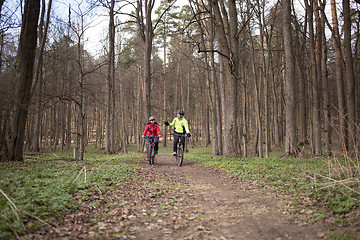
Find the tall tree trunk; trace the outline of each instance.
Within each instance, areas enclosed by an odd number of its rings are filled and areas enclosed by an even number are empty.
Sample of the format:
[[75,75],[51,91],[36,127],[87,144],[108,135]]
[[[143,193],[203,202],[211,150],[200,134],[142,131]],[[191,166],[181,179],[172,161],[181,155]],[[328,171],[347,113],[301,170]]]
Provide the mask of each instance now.
[[105,147],[105,151],[109,153],[114,153],[115,133],[115,122],[114,124],[115,117],[114,113],[115,109],[114,102],[114,91],[115,91],[114,87],[115,55],[115,33],[114,12],[115,0],[111,0],[109,8],[109,41],[108,58],[107,81],[107,111],[106,126]]
[[295,113],[296,105],[295,77],[295,60],[293,50],[292,30],[291,23],[291,9],[290,0],[282,0],[283,6],[283,26],[284,44],[285,54],[286,68],[285,72],[286,88],[286,128],[285,151],[286,155],[294,155],[298,153],[297,139],[296,116],[296,111]]
[[307,29],[308,17],[305,11],[304,29],[302,32],[301,27],[297,19],[295,22],[295,32],[300,34],[298,35],[295,40],[296,62],[296,66],[298,70],[297,73],[299,77],[299,89],[298,93],[299,93],[298,97],[299,107],[298,115],[299,135],[299,144],[304,145],[308,145],[308,117],[307,119],[308,113],[308,91],[307,93],[308,86],[306,76],[307,76],[305,64],[306,61],[305,58],[307,37]]
[[323,30],[322,33],[322,41],[321,52],[322,50],[321,58],[321,62],[322,68],[321,66],[322,75],[321,79],[322,81],[323,95],[324,101],[323,99],[324,111],[324,132],[325,150],[325,154],[326,156],[330,156],[332,155],[331,144],[331,127],[330,123],[331,119],[330,112],[329,91],[328,81],[327,64],[327,46],[325,32],[325,22],[323,16],[321,19],[321,26]]
[[[356,23],[357,28],[356,35],[357,36],[355,46],[355,53],[354,57],[355,61],[355,74],[356,72],[355,81],[355,96],[357,96],[356,99],[356,112],[355,116],[357,116],[356,122],[356,126],[360,126],[359,125],[360,121],[360,75],[360,28],[360,23],[358,20]],[[358,127],[356,136],[360,136],[360,128]],[[357,18],[360,19],[360,11],[358,11],[358,15]],[[356,140],[358,141],[357,143],[359,146],[359,139]]]
[[140,65],[138,68],[138,74],[136,87],[137,91],[137,99],[139,99],[137,103],[137,107],[136,130],[136,136],[137,148],[138,152],[140,152],[142,151],[141,147],[142,143],[141,138],[141,133],[142,135],[140,128],[142,128],[141,122],[142,116],[142,111],[141,113],[142,104],[141,106],[142,101],[140,100],[142,95],[142,78],[141,74],[142,70]]
[[[220,119],[223,124],[225,121],[226,114],[225,105],[226,105],[225,100],[225,77],[226,79],[224,64],[224,57],[220,55],[219,56],[219,63],[220,67],[219,80],[219,90],[220,100],[221,114]],[[222,134],[220,135],[219,136],[224,144],[222,144],[222,147],[221,150],[223,154],[223,146],[225,143],[225,134],[223,134],[222,127],[222,124],[221,127],[221,132]]]
[[[261,64],[261,71],[260,71],[262,82],[264,83],[265,93],[264,99],[265,113],[265,154],[268,159],[270,150],[269,133],[269,115],[268,94],[268,80],[267,67],[265,59],[265,55],[269,56],[269,54],[265,54],[265,46],[264,42],[265,34],[265,15],[264,17],[265,11],[265,1],[262,1],[261,8],[260,7],[260,2],[258,2],[258,8],[261,15],[258,16],[260,32],[260,36],[261,52],[260,56]],[[260,103],[262,101],[261,97],[259,99]],[[260,96],[261,96],[261,92],[260,91]],[[261,86],[260,89],[261,91]]]
[[[225,139],[224,146],[224,152],[225,156],[239,156],[241,151],[239,143],[237,127],[237,98],[238,90],[237,86],[239,75],[239,65],[238,42],[237,38],[238,30],[237,12],[236,7],[235,0],[231,0],[227,2],[228,5],[226,9],[223,1],[219,1],[211,0],[211,6],[214,11],[215,22],[214,21],[221,52],[227,57],[228,63],[226,66],[226,72],[228,73],[228,77],[225,82],[225,103],[227,116],[225,119],[225,131],[224,135]],[[220,4],[221,12],[220,11],[218,3]],[[229,13],[225,10],[228,9]]]
[[19,44],[17,57],[15,82],[16,86],[15,106],[14,113],[15,111],[14,119],[12,119],[10,136],[8,138],[8,156],[3,156],[4,160],[17,161],[23,161],[23,148],[24,144],[25,128],[28,114],[28,110],[31,96],[31,90],[35,57],[37,41],[37,25],[39,17],[40,7],[40,0],[27,0],[25,3]]
[[42,107],[41,105],[42,101],[42,76],[43,54],[47,37],[48,28],[50,20],[50,16],[52,4],[52,0],[49,0],[45,23],[44,24],[45,10],[45,0],[42,0],[42,11],[40,24],[39,37],[40,47],[38,51],[38,58],[37,63],[35,69],[35,76],[34,83],[32,89],[32,96],[35,91],[37,92],[36,100],[37,98],[37,107],[34,130],[34,138],[32,142],[33,146],[32,147],[33,151],[40,152],[40,141],[41,135],[40,131],[41,127]]
[[[318,68],[321,67],[320,61],[321,59],[321,53],[320,49],[321,43],[321,33],[319,33],[318,18],[316,19],[317,25],[317,30],[316,47],[315,49],[314,36],[313,16],[314,12],[313,8],[314,4],[314,0],[310,0],[310,3],[308,3],[308,0],[305,0],[307,11],[309,26],[309,50],[311,70],[312,84],[312,136],[312,143],[313,153],[316,155],[322,155],[321,137],[320,130],[320,112],[319,91],[318,87],[319,85],[321,74],[321,69]],[[316,51],[316,56],[314,55]]]
[[[145,0],[145,5],[143,10],[143,0],[137,0],[137,5],[136,12],[137,20],[139,31],[140,36],[142,40],[144,48],[144,69],[143,67],[144,75],[144,94],[145,98],[144,107],[145,111],[144,112],[144,119],[146,119],[150,116],[151,112],[151,105],[150,101],[151,97],[151,61],[152,43],[154,35],[152,21],[152,10],[154,6],[155,0]],[[144,14],[145,11],[145,16]]]
[[317,49],[317,64],[321,65],[320,69],[318,66],[318,71],[322,71],[317,73],[320,74],[319,82],[322,86],[323,98],[323,103],[324,125],[324,134],[325,152],[325,156],[331,156],[331,129],[330,120],[331,122],[330,110],[328,78],[327,65],[327,47],[325,31],[325,18],[321,14],[325,7],[326,1],[321,2],[317,0],[314,0],[314,11],[316,19],[317,35],[316,43]]
[[[166,93],[167,87],[167,65],[166,67],[167,61],[167,46],[166,37],[164,33],[164,40],[163,45],[164,43],[164,50],[163,75],[163,118],[165,122],[167,119],[167,91]],[[163,136],[164,134],[163,143],[163,147],[165,148],[167,144],[167,131],[168,129],[165,125]]]
[[348,115],[348,128],[349,150],[350,154],[355,150],[357,150],[358,145],[356,137],[356,126],[355,103],[355,78],[354,73],[352,52],[351,39],[351,28],[350,5],[350,0],[343,0],[344,27],[344,48],[345,66],[346,86],[347,94],[346,93],[347,106],[346,107]]
[[263,140],[262,131],[262,119],[261,115],[260,98],[260,89],[259,82],[262,77],[262,72],[260,72],[260,76],[258,76],[255,58],[255,50],[253,42],[253,39],[250,32],[249,34],[251,39],[252,51],[251,49],[252,55],[252,59],[251,60],[252,64],[252,68],[254,79],[254,90],[255,94],[254,99],[256,122],[256,137],[254,153],[257,154],[258,157],[262,158],[263,156],[263,148],[262,144]]
[[[206,67],[208,75],[207,88],[208,100],[210,109],[211,123],[211,131],[212,135],[211,137],[212,151],[214,155],[219,155],[218,142],[217,130],[218,126],[217,116],[216,97],[216,86],[215,88],[216,82],[215,64],[214,47],[214,30],[213,21],[208,24],[204,19],[202,22],[205,32],[207,47],[209,50],[209,57],[206,51],[205,54],[205,60],[206,64],[205,69]],[[201,35],[204,36],[204,33]],[[203,42],[205,41],[203,38]]]
[[331,6],[333,25],[333,42],[336,53],[336,81],[337,89],[339,120],[339,137],[342,150],[346,151],[348,147],[347,122],[346,111],[347,113],[345,100],[346,100],[344,91],[343,68],[344,66],[343,57],[340,44],[340,39],[338,21],[336,6],[335,0],[331,0]]

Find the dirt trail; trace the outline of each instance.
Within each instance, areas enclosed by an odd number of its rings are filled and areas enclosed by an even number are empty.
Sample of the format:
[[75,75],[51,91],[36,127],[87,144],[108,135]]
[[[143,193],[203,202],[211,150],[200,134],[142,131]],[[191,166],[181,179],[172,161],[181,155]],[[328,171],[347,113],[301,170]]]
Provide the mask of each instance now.
[[177,167],[173,156],[158,155],[154,166],[149,166],[145,160],[139,166],[139,178],[135,178],[128,184],[116,191],[94,194],[86,201],[78,199],[81,206],[78,213],[67,216],[57,227],[58,232],[52,231],[40,236],[45,239],[197,239],[327,239],[331,224],[324,222],[309,226],[300,225],[303,215],[295,215],[286,197],[279,196],[269,190],[257,188],[256,184],[245,184],[219,171],[215,171],[186,161],[182,167]]
[[[157,239],[154,233],[157,233],[157,237],[163,239],[255,239],[315,239],[325,235],[325,226],[318,225],[314,226],[300,226],[293,217],[289,215],[289,208],[287,200],[276,195],[270,191],[259,189],[254,186],[245,185],[238,181],[230,178],[218,171],[213,171],[203,167],[185,161],[184,165],[180,168],[175,165],[173,157],[169,156],[158,156],[157,163],[153,168],[144,167],[143,172],[152,171],[157,172],[156,176],[164,176],[155,182],[161,182],[179,184],[183,190],[182,201],[178,203],[179,208],[188,209],[181,212],[173,224],[163,226],[159,225],[157,231],[145,231],[141,234],[136,234],[137,237],[144,239]],[[163,231],[165,227],[172,231]]]

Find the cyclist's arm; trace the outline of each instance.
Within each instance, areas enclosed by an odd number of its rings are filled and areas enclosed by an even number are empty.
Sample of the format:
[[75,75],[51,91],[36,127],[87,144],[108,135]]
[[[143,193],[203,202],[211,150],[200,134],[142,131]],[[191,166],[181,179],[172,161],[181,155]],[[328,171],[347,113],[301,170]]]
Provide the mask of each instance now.
[[189,128],[188,122],[186,121],[185,120],[184,125],[186,133],[190,133]]
[[171,123],[169,123],[169,126],[174,127],[175,125],[176,120],[175,122],[176,118],[175,117]]

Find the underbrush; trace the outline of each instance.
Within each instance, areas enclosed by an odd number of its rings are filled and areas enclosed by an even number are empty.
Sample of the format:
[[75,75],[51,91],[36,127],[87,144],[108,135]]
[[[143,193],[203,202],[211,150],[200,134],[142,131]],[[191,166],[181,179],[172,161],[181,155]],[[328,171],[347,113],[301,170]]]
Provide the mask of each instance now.
[[229,173],[244,181],[255,182],[258,186],[269,187],[276,191],[291,195],[300,204],[309,210],[319,209],[319,213],[317,219],[324,217],[321,209],[327,209],[340,221],[346,224],[345,215],[358,208],[360,204],[360,178],[359,163],[357,160],[333,158],[246,158],[229,158],[217,156],[209,154],[210,149],[201,148],[199,149],[190,149],[187,158],[206,166],[216,168]]
[[142,156],[138,154],[114,155],[105,155],[90,148],[86,155],[86,160],[82,161],[76,161],[71,158],[72,152],[60,153],[47,153],[26,155],[24,162],[20,162],[0,163],[0,239],[16,238],[24,232],[38,229],[41,227],[52,227],[52,222],[57,221],[53,218],[62,214],[76,211],[77,207],[77,202],[73,200],[75,195],[88,195],[96,191],[105,192],[114,188],[117,188],[126,183],[130,176],[134,175],[135,170],[134,165],[130,165],[130,161],[136,161]]

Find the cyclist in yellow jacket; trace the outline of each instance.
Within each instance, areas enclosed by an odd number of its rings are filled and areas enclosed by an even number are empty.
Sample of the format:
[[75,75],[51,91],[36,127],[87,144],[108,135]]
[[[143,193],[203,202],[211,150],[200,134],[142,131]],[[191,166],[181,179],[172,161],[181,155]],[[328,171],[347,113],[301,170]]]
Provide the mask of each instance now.
[[168,121],[165,121],[164,123],[165,125],[174,127],[174,139],[173,152],[173,156],[176,156],[177,150],[177,143],[179,140],[179,138],[183,138],[181,139],[184,144],[184,149],[185,147],[185,133],[187,137],[190,137],[191,135],[189,129],[188,122],[184,117],[184,111],[182,110],[178,110],[177,113],[177,118],[176,116],[170,124]]

